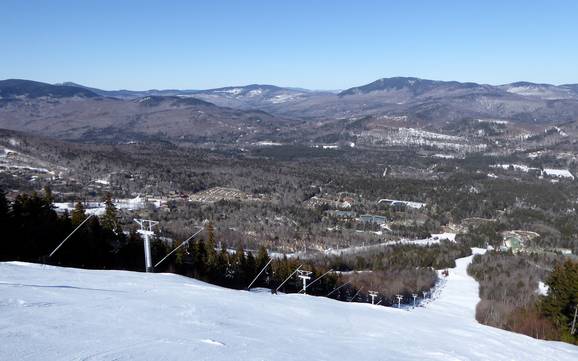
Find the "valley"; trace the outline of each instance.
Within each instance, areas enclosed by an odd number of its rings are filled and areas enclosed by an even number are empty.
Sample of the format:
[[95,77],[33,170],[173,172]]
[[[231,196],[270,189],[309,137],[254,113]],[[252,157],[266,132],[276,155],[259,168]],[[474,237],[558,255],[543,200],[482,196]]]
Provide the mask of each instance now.
[[[160,221],[153,244],[152,259],[166,261],[156,271],[176,273],[234,289],[244,289],[269,258],[272,264],[258,282],[259,287],[291,293],[300,291],[297,278],[281,283],[298,265],[324,279],[308,292],[341,301],[368,302],[370,292],[377,292],[382,306],[395,307],[399,294],[407,307],[413,295],[430,295],[445,277],[434,271],[455,267],[456,259],[470,255],[472,246],[489,250],[481,262],[503,262],[505,268],[527,259],[528,272],[518,280],[506,277],[499,285],[519,282],[524,302],[512,304],[510,297],[484,300],[475,315],[481,322],[544,339],[564,339],[564,331],[535,309],[542,299],[532,291],[545,282],[556,265],[577,259],[578,224],[573,216],[578,202],[576,123],[558,115],[556,107],[539,121],[530,121],[517,113],[490,110],[460,113],[458,99],[488,97],[494,91],[513,108],[520,100],[537,107],[559,95],[570,104],[576,100],[567,87],[548,87],[544,96],[534,84],[511,88],[394,77],[337,94],[257,85],[201,91],[106,92],[74,85],[52,85],[23,81],[1,81],[0,130],[0,182],[12,219],[33,225],[44,211],[51,221],[42,232],[51,235],[41,242],[31,232],[22,245],[3,245],[4,260],[46,261],[46,255],[75,224],[89,216],[96,216],[83,235],[92,241],[89,252],[75,236],[50,263],[55,265],[112,269],[142,270],[142,244],[133,218]],[[536,324],[519,325],[515,316],[527,309]],[[165,260],[171,250],[182,245],[195,228],[202,234]],[[333,100],[349,110],[346,115],[326,109]],[[443,112],[430,107],[435,98],[447,103]],[[429,110],[419,114],[407,107],[408,103]],[[10,228],[8,237],[20,237],[21,228]],[[394,103],[395,113],[383,109]]]

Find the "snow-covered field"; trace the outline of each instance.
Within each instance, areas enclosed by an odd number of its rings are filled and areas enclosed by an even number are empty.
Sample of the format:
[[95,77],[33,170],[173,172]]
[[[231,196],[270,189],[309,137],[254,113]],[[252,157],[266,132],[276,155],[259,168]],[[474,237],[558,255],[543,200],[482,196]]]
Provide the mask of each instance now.
[[345,303],[323,298],[296,294],[286,295],[229,290],[172,274],[152,274],[118,271],[97,271],[50,267],[21,263],[0,263],[0,359],[7,360],[405,360],[578,360],[578,347],[556,342],[546,342],[478,324],[474,319],[475,306],[478,301],[478,284],[465,273],[471,256],[457,261],[457,268],[451,271],[437,298],[427,305],[409,311],[357,303]]
[[523,164],[498,164],[490,166],[493,168],[500,168],[509,171],[510,167],[517,171],[528,172],[531,170],[536,171],[542,172],[543,175],[560,178],[568,178],[574,180],[575,178],[573,174],[567,169],[562,169],[544,168],[543,171],[538,168],[534,168]]

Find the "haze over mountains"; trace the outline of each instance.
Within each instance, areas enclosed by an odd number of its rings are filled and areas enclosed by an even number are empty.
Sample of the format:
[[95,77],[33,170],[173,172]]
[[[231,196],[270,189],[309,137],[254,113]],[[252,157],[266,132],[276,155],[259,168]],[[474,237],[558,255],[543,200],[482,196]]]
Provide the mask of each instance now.
[[371,83],[337,92],[309,90],[256,84],[203,90],[104,90],[87,87],[73,83],[51,84],[15,79],[0,81],[0,127],[15,130],[28,131],[70,140],[109,141],[125,141],[149,137],[161,139],[197,142],[224,139],[231,141],[294,138],[322,122],[328,132],[341,132],[345,121],[371,118],[373,127],[383,118],[386,126],[390,119],[403,119],[405,126],[416,126],[434,129],[466,119],[492,119],[522,123],[557,124],[578,120],[578,84],[556,85],[522,82],[500,85],[438,81],[407,77],[381,78]]

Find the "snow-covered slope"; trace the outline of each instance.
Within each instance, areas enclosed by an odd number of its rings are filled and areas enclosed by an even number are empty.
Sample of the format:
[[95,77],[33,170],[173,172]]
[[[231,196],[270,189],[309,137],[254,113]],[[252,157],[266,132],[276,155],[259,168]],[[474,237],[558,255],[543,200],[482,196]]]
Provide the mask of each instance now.
[[578,360],[578,347],[560,343],[539,341],[528,337],[480,325],[473,319],[478,290],[476,282],[465,273],[471,257],[458,260],[456,269],[452,270],[438,298],[427,305],[410,311],[356,303],[344,303],[328,299],[303,295],[273,295],[265,293],[228,290],[171,274],[150,274],[116,271],[96,271],[51,267],[20,263],[0,263],[0,359],[7,360],[371,360]]

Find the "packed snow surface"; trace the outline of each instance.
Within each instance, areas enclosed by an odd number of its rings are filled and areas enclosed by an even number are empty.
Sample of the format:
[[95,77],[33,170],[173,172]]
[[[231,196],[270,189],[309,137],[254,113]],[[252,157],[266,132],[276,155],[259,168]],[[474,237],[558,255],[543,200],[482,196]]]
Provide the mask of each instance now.
[[323,298],[297,294],[273,295],[268,293],[229,290],[172,274],[150,274],[120,271],[99,271],[52,267],[21,263],[0,263],[0,359],[5,360],[402,360],[578,360],[578,347],[556,342],[543,341],[478,324],[474,318],[475,306],[478,301],[478,284],[465,273],[471,256],[459,260],[437,293],[438,297],[424,307],[407,310],[357,303],[345,303]]

